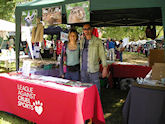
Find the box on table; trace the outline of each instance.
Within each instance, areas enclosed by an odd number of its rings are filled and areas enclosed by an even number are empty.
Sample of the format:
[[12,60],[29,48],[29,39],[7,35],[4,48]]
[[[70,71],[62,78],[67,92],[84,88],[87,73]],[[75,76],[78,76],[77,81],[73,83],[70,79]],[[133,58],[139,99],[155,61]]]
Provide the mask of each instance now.
[[152,68],[152,80],[161,80],[161,78],[165,78],[165,63],[154,63],[153,67]]
[[149,63],[149,65],[151,68],[154,64],[155,63],[165,63],[165,51],[162,49],[163,50],[159,49],[151,49],[150,52],[149,57],[149,61],[148,59]]

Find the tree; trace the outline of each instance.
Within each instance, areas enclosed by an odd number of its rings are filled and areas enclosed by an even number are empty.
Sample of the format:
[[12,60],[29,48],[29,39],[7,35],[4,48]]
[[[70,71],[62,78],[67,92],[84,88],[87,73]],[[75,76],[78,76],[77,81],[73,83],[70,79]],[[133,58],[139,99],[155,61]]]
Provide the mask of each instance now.
[[[135,41],[145,39],[147,39],[146,36],[145,32],[146,28],[146,26],[121,26],[119,27],[106,27],[100,28],[103,35],[101,36],[104,38],[108,38],[108,37],[117,39],[118,40],[123,39],[125,37],[129,37],[130,41]],[[157,37],[163,36],[163,32],[162,28],[164,27],[161,26],[156,26]]]
[[15,22],[14,13],[15,13],[15,9],[16,5],[20,3],[25,2],[32,1],[30,0],[1,0],[0,3],[1,7],[0,5],[0,19],[3,19],[8,21]]
[[123,37],[128,37],[131,39],[129,40],[135,41],[141,39],[146,39],[145,32],[146,27],[144,26],[122,26],[118,27],[109,27],[101,28],[101,30],[103,33],[102,37],[104,38],[111,37],[109,38],[114,38],[118,40],[125,38]]

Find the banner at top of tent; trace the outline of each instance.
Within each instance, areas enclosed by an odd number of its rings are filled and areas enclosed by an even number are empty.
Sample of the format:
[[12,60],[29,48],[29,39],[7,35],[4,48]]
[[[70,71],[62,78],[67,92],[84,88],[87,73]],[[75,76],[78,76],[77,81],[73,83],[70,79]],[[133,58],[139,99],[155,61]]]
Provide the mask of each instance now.
[[42,20],[44,21],[45,25],[49,25],[60,24],[62,23],[62,7],[61,6],[57,6],[55,7],[43,8],[42,11]]
[[89,22],[90,20],[90,14],[89,5],[89,1],[85,1],[83,2],[74,3],[70,4],[66,4],[67,21],[68,24],[76,23],[80,23]]

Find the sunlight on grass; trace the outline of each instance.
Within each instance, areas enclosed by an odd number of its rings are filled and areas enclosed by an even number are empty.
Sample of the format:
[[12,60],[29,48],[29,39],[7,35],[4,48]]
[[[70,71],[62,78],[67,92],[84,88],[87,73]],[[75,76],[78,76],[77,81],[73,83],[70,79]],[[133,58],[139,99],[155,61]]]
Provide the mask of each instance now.
[[113,115],[111,114],[113,113],[105,113],[104,116],[105,119]]
[[148,61],[142,60],[132,60],[132,62],[143,63],[148,63]]
[[112,105],[112,107],[116,108],[117,107],[121,107],[123,104],[125,100],[121,99],[120,100]]
[[0,119],[0,124],[12,124],[10,122],[3,120],[3,118]]

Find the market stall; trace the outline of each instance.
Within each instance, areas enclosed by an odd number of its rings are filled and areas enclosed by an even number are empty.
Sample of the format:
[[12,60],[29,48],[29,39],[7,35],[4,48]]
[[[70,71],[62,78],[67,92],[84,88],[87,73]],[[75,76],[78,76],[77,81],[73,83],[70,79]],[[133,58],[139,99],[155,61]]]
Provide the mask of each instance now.
[[[133,26],[156,25],[163,25],[164,27],[164,32],[165,30],[165,1],[161,0],[157,1],[153,0],[144,0],[146,1],[140,0],[133,1],[127,0],[123,1],[105,0],[99,1],[101,0],[90,0],[90,8],[88,9],[90,13],[87,15],[90,15],[90,21],[91,25],[95,27],[114,26]],[[68,17],[66,8],[68,8],[65,6],[72,3],[83,2],[86,0],[55,0],[57,1],[51,0],[34,0],[34,1],[27,3],[19,5],[16,8],[15,14],[16,16],[16,70],[19,70],[19,47],[21,31],[21,18],[22,12],[26,10],[30,10],[34,9],[37,10],[38,16],[41,20],[48,19],[47,21],[52,24],[53,24],[53,19],[51,18],[46,18],[43,16],[47,15],[47,11],[54,9],[61,10],[55,13],[58,15],[60,11],[61,13],[61,18],[56,18],[57,22],[60,22],[65,24],[69,22],[72,25],[76,25],[80,26],[84,23],[83,22],[81,18],[82,23],[74,23],[71,21],[76,20],[77,22],[78,17],[72,18],[73,17]],[[97,102],[87,98],[88,94],[89,93],[85,94],[87,90],[83,90],[82,94],[76,94],[68,92],[65,95],[65,99],[69,98],[70,94],[77,97],[72,98],[77,101],[79,104],[74,103],[73,106],[73,110],[75,110],[75,106],[79,107],[80,106],[83,110],[79,109],[78,114],[77,112],[75,116],[72,117],[75,119],[75,124],[79,117],[81,119],[80,123],[83,123],[84,120],[92,118],[93,122],[97,123],[94,118],[91,117],[93,116],[86,116],[81,113],[87,113],[91,115],[94,115],[100,113],[101,118],[103,117],[103,113],[98,111],[97,110],[101,110],[99,109],[93,108],[93,106],[89,106],[85,108],[84,109],[84,105],[88,103],[83,102],[82,103],[83,99],[78,99],[81,97],[85,98],[86,102],[88,101],[92,101],[91,105],[95,105],[95,103],[97,107]],[[34,84],[35,86],[34,87],[36,90],[40,96],[45,96],[43,99],[47,97],[52,95],[56,96],[55,102],[56,104],[56,99],[61,98],[62,101],[64,97],[61,97],[60,90],[61,92],[61,86],[49,92],[45,85],[43,91],[44,92],[37,91],[39,88],[35,87],[38,84]],[[57,106],[61,106],[57,104],[54,108],[54,103],[53,106],[50,100],[43,105],[49,104],[47,105],[51,104],[47,111],[51,111],[51,109],[55,111],[51,112],[54,114],[56,110],[58,110]],[[57,120],[62,118],[57,115],[50,115],[51,119],[58,117],[59,117]],[[50,93],[46,97],[45,95],[45,91],[46,92]],[[74,13],[78,12],[76,10],[81,10],[76,8]],[[82,12],[80,16],[84,16],[84,12]],[[41,103],[34,103],[34,107],[36,104],[40,104],[41,107]],[[73,113],[68,110],[67,114]],[[61,114],[62,115],[66,113],[64,110]],[[69,101],[63,101],[63,103],[67,103]],[[21,113],[20,117],[24,117],[21,115],[24,113]],[[67,109],[67,105],[64,105],[66,108]],[[55,95],[59,93],[59,96]],[[96,99],[98,95],[96,93]],[[91,113],[96,111],[97,112],[93,114],[94,113]],[[26,118],[30,120],[32,119],[30,118]],[[69,119],[70,122],[73,119]],[[44,121],[49,119],[48,118],[44,120]],[[104,124],[104,119],[102,121]],[[64,115],[63,118],[65,118]],[[93,96],[92,99],[94,98]]]
[[[105,0],[101,1],[97,0],[91,0],[90,3],[90,21],[92,25],[96,27],[107,26],[134,26],[155,25],[163,25],[165,31],[165,2],[162,0],[157,1],[153,0],[144,0],[146,1],[141,0],[137,0],[133,2],[129,0],[123,1],[122,0],[118,1],[111,0],[109,1]],[[67,23],[66,20],[67,14],[66,10],[65,5],[72,3],[75,3],[84,1],[86,0],[58,0],[54,1],[48,0],[50,1],[44,0],[37,0],[30,2],[21,5],[17,5],[15,13],[16,17],[16,56],[17,60],[16,65],[18,71],[19,69],[19,48],[20,36],[21,28],[20,30],[21,19],[21,15],[22,11],[35,9],[38,10],[38,16],[41,17],[42,15],[42,8],[58,6],[62,6],[62,23]],[[73,25],[82,25],[79,23],[75,24]]]

